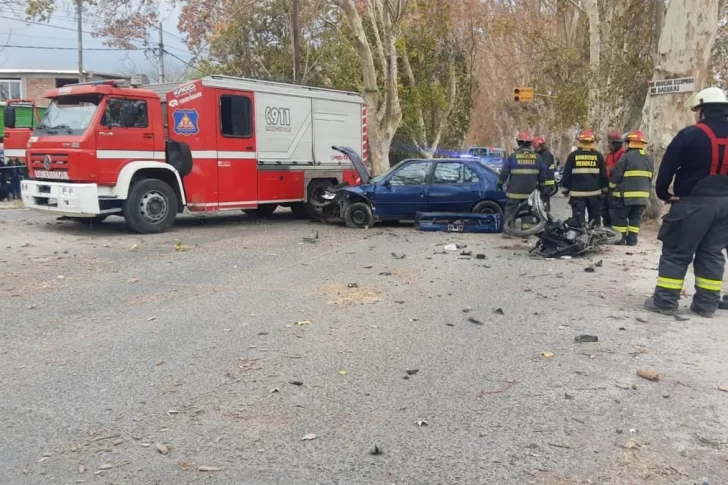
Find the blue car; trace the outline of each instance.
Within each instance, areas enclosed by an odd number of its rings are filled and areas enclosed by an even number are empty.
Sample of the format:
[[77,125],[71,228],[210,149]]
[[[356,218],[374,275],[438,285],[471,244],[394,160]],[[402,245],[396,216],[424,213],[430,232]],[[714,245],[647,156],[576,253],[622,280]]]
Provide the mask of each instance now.
[[401,162],[383,174],[371,178],[357,153],[347,147],[334,147],[349,157],[360,176],[363,185],[337,187],[325,197],[337,205],[337,211],[349,227],[358,228],[368,227],[379,221],[414,220],[416,212],[483,213],[502,213],[505,202],[505,192],[497,190],[498,174],[477,158],[427,159],[410,159]]

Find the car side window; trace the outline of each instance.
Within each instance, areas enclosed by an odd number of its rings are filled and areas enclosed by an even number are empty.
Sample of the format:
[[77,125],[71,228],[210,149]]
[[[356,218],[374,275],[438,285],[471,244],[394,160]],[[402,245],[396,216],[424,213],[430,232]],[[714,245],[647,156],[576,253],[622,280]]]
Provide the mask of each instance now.
[[433,180],[433,184],[457,184],[462,183],[463,168],[464,168],[462,163],[450,162],[452,163],[438,163],[435,169]]
[[469,167],[464,165],[463,168],[463,182],[466,183],[476,183],[480,180],[476,172]]
[[407,165],[396,172],[390,179],[390,184],[393,186],[416,185],[422,185],[426,183],[427,177],[432,166],[432,162],[418,162]]

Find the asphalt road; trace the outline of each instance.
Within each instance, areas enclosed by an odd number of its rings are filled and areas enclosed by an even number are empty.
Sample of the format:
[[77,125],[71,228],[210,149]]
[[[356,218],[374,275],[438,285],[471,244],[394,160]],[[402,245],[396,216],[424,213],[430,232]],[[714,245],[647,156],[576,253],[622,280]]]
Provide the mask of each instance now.
[[[659,248],[648,228],[638,249],[614,248],[591,259],[544,261],[529,259],[526,243],[496,235],[456,235],[415,232],[410,226],[356,230],[295,221],[283,210],[261,223],[243,215],[181,220],[170,233],[141,237],[127,233],[120,218],[91,229],[22,210],[0,210],[0,484],[349,484],[680,484],[728,484],[728,393],[718,389],[728,385],[728,316],[680,321],[643,312],[640,304],[652,290]],[[442,250],[451,241],[487,257],[483,260]],[[638,368],[657,369],[662,379],[654,383],[635,375]],[[597,334],[600,342],[576,344],[575,335]],[[583,270],[601,259],[603,263],[593,274]],[[302,240],[318,234],[315,244]]]

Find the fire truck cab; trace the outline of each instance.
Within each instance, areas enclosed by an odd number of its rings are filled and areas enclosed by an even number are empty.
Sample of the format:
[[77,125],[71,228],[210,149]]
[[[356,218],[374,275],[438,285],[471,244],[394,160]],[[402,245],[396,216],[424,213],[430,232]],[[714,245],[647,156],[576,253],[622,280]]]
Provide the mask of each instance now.
[[42,109],[37,107],[33,100],[16,99],[12,99],[4,102],[3,117],[3,133],[4,163],[8,165],[17,161],[25,161],[26,157],[26,147],[34,126],[40,119],[39,113]]
[[27,142],[26,159],[31,179],[22,182],[22,194],[25,207],[68,217],[99,221],[111,214],[122,215],[131,229],[139,233],[157,233],[168,229],[181,211],[208,212],[236,209],[270,214],[279,206],[289,206],[298,217],[319,217],[316,206],[310,203],[331,185],[344,182],[357,185],[361,177],[347,157],[332,149],[333,144],[354,147],[366,160],[366,112],[363,97],[353,93],[222,76],[211,76],[180,85],[167,93],[163,102],[153,90],[129,88],[113,81],[65,86],[44,94],[52,102]]

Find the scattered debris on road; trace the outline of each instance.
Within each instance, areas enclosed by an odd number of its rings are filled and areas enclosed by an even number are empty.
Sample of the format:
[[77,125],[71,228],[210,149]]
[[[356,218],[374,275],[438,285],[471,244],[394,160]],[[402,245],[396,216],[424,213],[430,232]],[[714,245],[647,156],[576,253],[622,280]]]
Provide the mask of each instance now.
[[224,469],[220,467],[217,467],[202,465],[198,467],[198,471],[203,472],[214,472],[221,471]]
[[319,238],[319,233],[317,230],[314,235],[310,236],[303,237],[302,240],[304,243],[308,243],[313,244],[318,242]]
[[309,433],[305,435],[304,435],[301,440],[304,441],[308,441],[313,440],[317,438],[317,435],[313,433]]
[[641,323],[648,323],[648,320],[642,317],[636,317],[636,321],[640,322]]
[[419,369],[408,369],[404,372],[406,372],[406,374],[411,375],[409,376],[416,375],[419,371]]
[[542,352],[541,351],[540,356],[541,356],[545,358],[551,358],[555,356],[556,355],[552,352],[544,352],[546,351]]
[[424,427],[429,426],[429,423],[425,420],[419,420],[418,422],[417,420],[415,424],[419,427]]
[[504,315],[504,312],[502,308],[498,307],[493,309],[493,313],[500,315]]
[[307,320],[300,320],[302,321],[297,321],[296,320],[295,325],[299,326],[303,326],[310,325],[311,323],[311,321]]
[[469,317],[468,320],[469,322],[474,324],[477,325],[483,325],[485,324],[481,321],[473,317]]
[[575,337],[575,342],[578,343],[589,343],[598,342],[598,336],[592,335],[583,334]]
[[169,452],[169,447],[161,443],[156,443],[156,445],[155,445],[158,452],[164,455],[167,455]]
[[373,448],[369,453],[371,455],[378,456],[376,455],[381,455],[384,453],[382,448],[375,444]]
[[405,253],[398,253],[392,252],[391,254],[394,259],[398,259],[399,260],[407,258]]
[[595,271],[595,267],[593,266],[589,266],[585,268],[584,271],[590,273],[594,273]]
[[346,370],[341,370],[337,373],[340,375],[344,376],[348,374],[348,371]]
[[175,242],[174,249],[177,252],[181,252],[186,251],[186,249],[182,243],[181,239]]
[[289,381],[289,384],[297,386],[303,386],[303,381],[299,380],[291,380],[293,381]]
[[661,375],[656,371],[651,369],[641,368],[636,371],[638,376],[648,380],[656,382],[661,380]]

